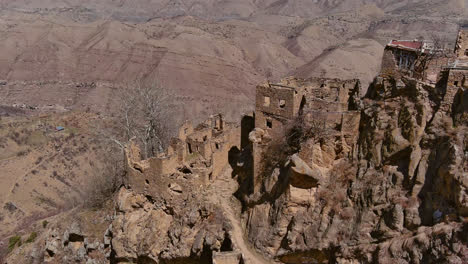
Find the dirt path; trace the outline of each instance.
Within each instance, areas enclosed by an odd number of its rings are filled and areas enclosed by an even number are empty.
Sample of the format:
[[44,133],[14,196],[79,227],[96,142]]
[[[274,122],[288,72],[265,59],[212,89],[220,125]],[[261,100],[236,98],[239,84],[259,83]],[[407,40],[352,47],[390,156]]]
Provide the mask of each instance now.
[[208,196],[211,202],[219,205],[223,210],[225,215],[231,223],[233,228],[231,234],[232,235],[231,239],[237,250],[239,250],[243,255],[245,264],[270,264],[275,262],[266,260],[262,255],[255,251],[249,243],[247,238],[243,231],[242,224],[241,226],[239,211],[240,213],[240,203],[234,199],[232,194],[236,191],[238,184],[231,177],[232,169],[227,169],[224,174],[218,177],[209,187],[209,194]]

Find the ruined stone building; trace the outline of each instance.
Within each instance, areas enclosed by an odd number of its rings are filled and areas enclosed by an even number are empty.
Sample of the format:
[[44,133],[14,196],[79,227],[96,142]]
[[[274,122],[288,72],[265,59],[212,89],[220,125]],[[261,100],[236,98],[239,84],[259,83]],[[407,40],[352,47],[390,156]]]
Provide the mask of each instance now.
[[457,58],[460,59],[468,59],[468,25],[464,25],[466,26],[461,26],[457,37],[457,42],[455,46],[455,53]]
[[389,62],[389,65],[384,65],[381,67],[389,67],[393,68],[395,64],[399,70],[407,70],[409,71],[414,70],[414,63],[418,57],[419,53],[423,51],[423,46],[426,44],[422,41],[414,40],[392,40],[387,45],[385,51],[385,55],[393,57],[394,63],[391,59],[387,60],[384,60],[384,62]]
[[[468,74],[468,26],[461,26],[458,35],[453,52],[445,50],[436,50],[434,46],[429,42],[421,41],[393,40],[386,46],[382,60],[381,75],[392,76],[398,76],[398,74],[420,80],[429,84],[435,85],[436,89],[440,90],[444,97],[441,103],[441,109],[448,112],[452,112],[452,105],[454,101],[466,100],[467,94],[468,81],[466,81]],[[463,115],[463,109],[454,109],[453,115]],[[459,103],[456,105],[463,105]]]
[[[428,41],[412,40],[392,40],[386,45],[383,56],[381,68],[381,73],[389,75],[394,75],[398,73],[426,81],[432,83],[436,83],[441,68],[446,65],[453,56],[440,47],[434,47],[434,43]],[[442,43],[437,44],[442,46]]]
[[[271,131],[280,131],[286,122],[291,120],[304,113],[319,112],[328,112],[329,117],[334,113],[342,113],[348,110],[348,98],[359,96],[360,83],[358,79],[348,80],[317,78],[313,78],[305,80],[294,78],[287,78],[275,84],[267,83],[257,86],[256,91],[255,127]],[[353,109],[358,106],[352,106]]]
[[[259,184],[262,171],[262,159],[269,143],[281,137],[286,137],[287,127],[299,117],[301,117],[300,122],[323,124],[333,142],[340,146],[339,155],[353,155],[360,116],[359,107],[355,102],[359,102],[360,92],[360,83],[358,79],[348,80],[317,78],[305,79],[287,78],[277,83],[266,83],[256,87],[255,130],[251,133],[253,164],[253,178],[254,192],[260,188]],[[303,148],[299,156],[308,161],[314,160],[313,150],[315,142],[311,142],[310,148]]]
[[207,184],[221,174],[228,164],[228,153],[231,148],[240,144],[240,127],[235,124],[226,122],[220,114],[211,117],[194,128],[191,122],[187,121],[179,128],[178,137],[172,139],[166,152],[156,157],[153,157],[145,160],[141,160],[140,151],[136,145],[130,144],[126,151],[129,175],[128,180],[128,185],[133,189],[142,193],[154,194],[160,191],[160,184],[167,181],[170,175],[174,176],[183,175],[193,184],[197,184],[203,185]]
[[[464,108],[468,107],[468,102],[466,102],[468,98],[468,26],[460,27],[454,52],[454,59],[445,66],[440,73],[439,84],[446,92],[442,103],[441,108],[447,112],[451,112],[453,117],[457,116],[454,122],[466,122],[468,119],[468,114]],[[457,105],[459,109],[452,109],[453,105]]]

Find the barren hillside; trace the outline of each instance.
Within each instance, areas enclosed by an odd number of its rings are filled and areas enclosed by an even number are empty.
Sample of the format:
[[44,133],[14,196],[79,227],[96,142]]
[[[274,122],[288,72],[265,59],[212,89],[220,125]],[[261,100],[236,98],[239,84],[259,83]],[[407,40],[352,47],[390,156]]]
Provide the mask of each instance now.
[[[368,84],[378,69],[379,57],[374,55],[392,38],[429,38],[433,32],[452,39],[464,9],[464,1],[324,1],[305,1],[149,1],[144,3],[132,1],[104,1],[84,3],[80,1],[58,1],[50,0],[39,3],[27,1],[2,1],[0,5],[0,49],[0,77],[14,84],[0,88],[0,104],[27,103],[31,105],[56,104],[69,108],[79,108],[89,106],[98,111],[111,102],[111,94],[103,86],[121,85],[142,78],[154,78],[174,94],[174,99],[181,107],[174,109],[175,120],[192,119],[220,111],[230,118],[236,118],[240,112],[250,111],[254,85],[266,79],[276,79],[297,72],[302,76],[326,76],[345,71]],[[70,98],[77,92],[73,87],[76,82],[99,82],[95,91],[80,92],[80,96],[88,99]],[[48,93],[48,86],[54,86],[55,93]],[[50,85],[46,82],[63,83]]]
[[[23,235],[42,220],[58,214],[53,220],[59,223],[61,214],[81,203],[94,174],[103,168],[99,156],[105,156],[98,147],[96,126],[116,116],[115,109],[121,104],[115,92],[140,80],[152,80],[170,93],[168,122],[175,127],[187,119],[196,123],[215,113],[221,113],[229,121],[238,121],[242,113],[252,113],[255,105],[255,86],[267,80],[274,81],[286,76],[360,79],[364,91],[379,71],[384,46],[392,39],[431,39],[434,35],[439,36],[450,45],[454,42],[459,24],[464,23],[468,14],[468,0],[238,0],[189,0],[103,1],[61,0],[0,0],[0,226],[0,237],[6,238],[18,233]],[[56,126],[65,126],[64,132],[56,131]],[[7,241],[0,241],[0,249],[5,248]],[[236,234],[237,239],[241,241],[241,234]]]

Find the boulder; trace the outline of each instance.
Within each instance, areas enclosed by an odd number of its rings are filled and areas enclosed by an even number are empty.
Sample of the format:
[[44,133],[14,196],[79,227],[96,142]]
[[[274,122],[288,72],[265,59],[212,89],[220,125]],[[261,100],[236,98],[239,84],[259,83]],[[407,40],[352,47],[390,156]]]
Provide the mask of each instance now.
[[318,185],[322,183],[323,179],[321,172],[318,168],[312,168],[296,154],[295,154],[290,157],[290,183],[294,186],[300,188],[308,189],[313,187],[317,187]]

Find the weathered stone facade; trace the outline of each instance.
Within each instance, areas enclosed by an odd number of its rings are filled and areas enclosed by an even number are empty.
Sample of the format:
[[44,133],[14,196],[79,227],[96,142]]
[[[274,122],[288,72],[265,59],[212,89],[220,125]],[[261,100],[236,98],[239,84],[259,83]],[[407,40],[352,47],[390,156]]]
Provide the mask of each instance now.
[[240,127],[234,124],[225,122],[221,115],[214,115],[194,128],[191,122],[186,122],[179,128],[178,137],[172,139],[166,152],[156,157],[152,157],[145,160],[141,159],[140,151],[136,145],[131,144],[127,147],[126,151],[128,166],[128,186],[140,193],[147,193],[151,194],[158,190],[154,184],[160,181],[165,175],[178,174],[190,174],[193,182],[197,182],[202,185],[207,184],[221,174],[228,165],[228,155],[231,148],[235,147],[240,148]]
[[468,59],[468,26],[463,26],[465,27],[461,27],[458,34],[457,41],[455,48],[455,53],[458,59],[459,58],[463,58]]
[[[360,96],[360,83],[357,79],[347,80],[320,78],[303,79],[287,78],[276,84],[268,83],[257,86],[256,96],[255,129],[251,134],[253,163],[252,172],[254,192],[258,191],[260,187],[260,179],[262,167],[261,163],[269,141],[278,137],[284,136],[286,127],[297,118],[303,116],[302,122],[323,122],[326,127],[333,131],[331,135],[336,142],[340,142],[341,148],[346,151],[346,155],[353,155],[360,118],[358,101]],[[304,148],[299,155],[313,160],[312,149]]]
[[[303,104],[303,126],[318,119],[327,125],[326,135],[322,138],[302,140],[300,146],[269,171],[262,170],[254,164],[272,156],[264,145],[275,143],[276,128],[262,129],[257,127],[252,133],[255,191],[242,197],[244,204],[244,216],[250,242],[264,253],[284,263],[466,263],[466,219],[468,208],[466,172],[468,147],[465,123],[467,105],[466,100],[465,71],[459,67],[447,69],[436,84],[405,76],[377,76],[362,101],[353,99],[353,92],[343,88],[331,93],[324,87],[317,94],[309,93],[311,105]],[[331,103],[319,104],[322,96]],[[349,95],[333,101],[337,94]],[[357,136],[346,141],[346,135]],[[452,123],[451,117],[462,125]],[[353,117],[353,109],[360,109]],[[456,243],[460,248],[450,249]],[[309,118],[306,109],[313,113]]]
[[243,263],[242,256],[243,255],[239,252],[214,252],[213,255],[213,264],[239,264]]
[[448,64],[453,59],[453,55],[448,53],[441,49],[435,49],[433,43],[415,40],[413,41],[398,41],[392,40],[385,48],[381,65],[381,75],[392,76],[403,75],[416,78],[431,83],[436,83],[439,77],[440,69]]
[[440,85],[443,85],[442,89],[446,90],[443,101],[441,103],[441,109],[448,112],[451,112],[452,106],[455,96],[459,91],[462,92],[468,89],[468,68],[456,67],[446,67],[441,73],[441,81]]
[[350,96],[358,96],[360,85],[359,80],[348,80],[317,78],[313,78],[305,80],[294,78],[287,78],[276,84],[268,83],[257,86],[256,93],[255,127],[270,131],[271,133],[281,130],[286,122],[291,120],[304,112],[316,111],[333,112],[340,112],[348,110],[348,100]]

